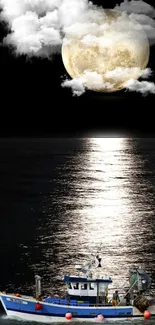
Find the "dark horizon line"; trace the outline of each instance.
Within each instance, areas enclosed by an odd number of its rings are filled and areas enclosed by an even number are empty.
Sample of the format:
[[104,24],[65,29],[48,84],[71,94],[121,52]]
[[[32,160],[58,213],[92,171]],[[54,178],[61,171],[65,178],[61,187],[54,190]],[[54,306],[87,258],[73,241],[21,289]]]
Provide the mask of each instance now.
[[138,139],[143,138],[143,139],[148,138],[155,138],[155,132],[153,133],[136,132],[124,132],[124,133],[117,131],[93,131],[91,132],[80,132],[60,133],[44,133],[36,134],[32,133],[26,134],[8,134],[10,135],[4,134],[0,134],[0,141],[5,140],[14,139],[41,139],[60,138],[87,138],[91,137],[98,138],[134,138]]

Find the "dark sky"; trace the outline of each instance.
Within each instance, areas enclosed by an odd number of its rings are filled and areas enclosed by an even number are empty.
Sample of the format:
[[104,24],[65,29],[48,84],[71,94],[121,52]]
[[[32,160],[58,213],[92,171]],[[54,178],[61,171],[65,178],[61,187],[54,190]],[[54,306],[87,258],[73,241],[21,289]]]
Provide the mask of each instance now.
[[[52,60],[44,59],[34,59],[29,60],[26,56],[15,57],[10,49],[1,46],[0,50],[1,64],[1,79],[2,83],[1,90],[1,105],[0,132],[1,136],[34,135],[51,135],[55,134],[59,135],[70,134],[77,135],[80,133],[89,133],[99,132],[122,133],[126,134],[133,133],[148,133],[153,134],[155,130],[154,109],[155,94],[144,97],[139,93],[122,91],[118,93],[104,94],[87,91],[84,95],[78,97],[74,97],[70,89],[65,89],[60,86],[62,76],[67,75],[61,59],[60,55],[53,56]],[[117,2],[108,0],[106,1],[94,1],[95,4],[101,5],[105,8],[114,7]],[[155,46],[151,48],[149,67],[155,71]],[[3,23],[1,24],[1,42],[7,31]],[[152,80],[155,81],[154,75]]]

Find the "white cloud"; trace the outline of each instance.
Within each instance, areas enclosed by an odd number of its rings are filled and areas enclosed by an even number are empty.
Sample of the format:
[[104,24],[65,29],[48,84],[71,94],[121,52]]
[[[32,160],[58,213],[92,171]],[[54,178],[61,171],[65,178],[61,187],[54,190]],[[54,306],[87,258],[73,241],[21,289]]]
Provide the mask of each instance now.
[[142,28],[143,26],[144,25],[149,25],[153,27],[155,27],[155,20],[144,14],[137,14],[133,13],[129,15],[129,17],[134,19],[138,21],[138,23],[142,24]]
[[140,14],[136,14],[132,13],[131,15],[130,13],[130,18],[132,18],[136,20],[141,26],[145,32],[149,40],[150,44],[151,45],[155,43],[155,21],[154,19],[147,16],[148,15]]
[[38,15],[46,14],[47,12],[51,12],[60,6],[62,2],[62,0],[22,0],[0,0],[0,4],[3,9],[3,14],[6,18],[7,19],[12,22],[14,19],[24,14],[28,11],[34,12]]
[[77,78],[74,78],[71,80],[66,79],[62,84],[62,87],[71,88],[74,96],[75,95],[79,96],[81,95],[85,92],[87,88],[91,90],[100,90],[104,91],[109,90],[113,90],[114,84],[106,81],[107,80],[103,78],[110,78],[112,79],[114,83],[116,82],[120,82],[123,80],[121,79],[129,78],[127,79],[129,80],[124,83],[124,89],[126,89],[130,91],[134,91],[139,92],[145,95],[149,93],[155,93],[155,84],[151,82],[145,81],[140,81],[133,79],[129,79],[131,75],[138,72],[138,73],[141,77],[142,78],[147,78],[151,75],[152,71],[148,68],[144,70],[140,70],[139,68],[125,68],[119,67],[109,72],[107,72],[103,77],[102,75],[95,72],[87,71],[84,72],[84,74]]
[[62,0],[62,2],[60,6],[58,7],[58,11],[60,22],[62,27],[69,26],[75,22],[79,20],[79,17],[84,15],[84,14],[88,9],[88,1],[86,0]]
[[87,10],[88,4],[88,0],[21,0],[0,0],[0,7],[2,8],[1,19],[6,20],[9,24],[11,31],[4,39],[4,44],[10,44],[15,46],[16,50],[19,54],[39,55],[45,55],[49,56],[53,52],[56,47],[62,43],[62,32],[63,28],[70,25],[74,22]]
[[155,15],[155,9],[149,4],[141,0],[135,0],[127,1],[129,0],[124,0],[120,5],[116,5],[115,8],[116,9],[121,11],[124,12],[124,11],[129,14],[130,18],[132,18],[136,20],[141,26],[145,32],[149,40],[151,46],[152,45],[155,43],[155,19],[154,21]]
[[83,36],[87,36],[93,30],[94,35],[98,30],[98,24],[89,22],[76,22],[71,25],[72,26],[64,27],[64,29],[63,29],[65,34],[70,38],[70,37],[75,38],[73,37],[80,38]]
[[106,36],[102,36],[98,37],[94,35],[89,34],[85,36],[84,36],[82,40],[80,41],[84,44],[88,46],[98,46],[102,47],[107,46],[112,46],[113,39]]
[[110,78],[115,82],[120,82],[125,79],[130,79],[131,76],[135,76],[137,78],[139,77],[146,78],[150,77],[152,73],[150,68],[149,70],[149,68],[142,70],[138,67],[130,68],[121,67],[117,67],[117,68],[111,71],[109,71],[103,76],[106,78]]
[[126,11],[127,13],[144,14],[151,17],[155,17],[155,9],[149,4],[141,0],[133,0],[129,1],[127,0],[123,0],[125,1],[120,4],[121,5],[117,5],[116,4],[115,9],[118,9],[122,11]]
[[82,76],[80,78],[85,85],[91,90],[97,90],[105,88],[106,89],[112,89],[114,85],[108,82],[104,81],[102,75],[96,72],[88,71],[86,70]]
[[140,77],[144,79],[148,79],[152,74],[152,72],[150,68],[145,68],[147,69],[141,70],[141,73]]
[[109,82],[105,81],[101,75],[101,74],[94,72],[89,71],[85,71],[81,76],[77,78],[73,78],[72,80],[65,80],[62,84],[63,87],[70,87],[72,90],[74,95],[78,95],[78,96],[82,95],[85,91],[86,87],[87,88],[90,90],[95,90],[112,89],[114,85]]
[[93,45],[93,41],[97,45],[105,46],[113,42],[117,37],[117,41],[124,41],[131,38],[139,41],[142,36],[143,40],[146,36],[143,32],[143,26],[141,25],[131,16],[131,18],[124,12],[120,13],[120,16],[115,20],[109,22],[105,13],[104,9],[96,10],[90,8],[87,12],[83,13],[83,15],[79,17],[77,21],[68,26],[64,26],[63,30],[66,35],[67,33],[68,38],[74,37],[79,38],[83,38],[82,42],[89,46]]
[[143,95],[147,95],[149,93],[155,94],[155,84],[152,82],[144,81],[132,80],[134,79],[127,81],[125,84],[125,88],[129,90],[130,91],[134,91],[142,93]]
[[[17,50],[18,53],[25,54],[33,52],[35,53],[41,50],[43,46],[51,46],[53,47],[58,45],[61,44],[61,39],[60,32],[53,27],[52,22],[54,26],[54,22],[52,20],[51,27],[48,23],[47,25],[46,17],[44,19],[46,23],[46,24],[41,24],[40,20],[35,12],[26,12],[26,14],[18,17],[13,20],[12,25],[12,29],[13,33],[6,35],[8,36],[4,38],[4,43],[7,44],[11,44],[16,46]],[[56,20],[56,16],[53,11],[53,19]]]
[[146,34],[149,40],[150,44],[150,45],[154,45],[155,43],[155,28],[151,26],[147,25],[144,25],[143,27]]
[[78,96],[82,95],[85,91],[85,88],[82,82],[79,78],[75,78],[71,80],[67,80],[67,79],[64,81],[63,82],[61,85],[63,86],[61,87],[71,88],[74,96],[76,95]]

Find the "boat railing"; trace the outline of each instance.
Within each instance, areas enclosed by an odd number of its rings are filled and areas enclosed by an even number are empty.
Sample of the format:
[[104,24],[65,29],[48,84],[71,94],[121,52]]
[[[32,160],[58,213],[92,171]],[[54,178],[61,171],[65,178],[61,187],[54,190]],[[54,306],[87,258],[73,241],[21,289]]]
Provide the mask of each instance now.
[[89,302],[88,301],[84,301],[70,300],[66,298],[66,299],[57,298],[53,298],[47,297],[48,298],[44,298],[44,301],[48,303],[52,303],[57,304],[64,305],[81,306],[79,305],[85,306],[83,305],[88,306],[89,306]]
[[71,300],[67,299],[55,298],[46,297],[48,298],[44,298],[44,302],[56,304],[61,305],[79,306],[87,307],[88,305],[88,307],[105,306],[112,306],[112,302],[111,304],[110,302],[105,304],[103,303],[99,303],[97,304],[91,303],[88,301]]

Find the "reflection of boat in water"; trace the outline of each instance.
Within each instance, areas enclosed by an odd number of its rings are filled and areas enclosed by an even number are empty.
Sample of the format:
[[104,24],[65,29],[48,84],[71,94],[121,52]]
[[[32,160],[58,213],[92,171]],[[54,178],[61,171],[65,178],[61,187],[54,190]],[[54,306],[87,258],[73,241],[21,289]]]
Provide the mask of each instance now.
[[[146,297],[145,294],[150,288],[151,280],[144,270],[139,268],[134,268],[130,270],[129,282],[129,286],[125,293],[119,297],[116,291],[112,298],[109,295],[109,286],[112,282],[111,278],[107,276],[98,276],[92,269],[94,262],[91,262],[86,265],[76,265],[78,275],[64,276],[64,281],[67,286],[67,293],[65,298],[53,297],[41,297],[41,284],[39,275],[35,277],[36,283],[36,298],[19,294],[0,293],[0,298],[5,311],[8,316],[32,321],[47,322],[61,321],[63,322],[72,319],[75,321],[102,321],[106,319],[118,320],[119,319],[148,318],[155,315],[155,304],[150,302]],[[101,270],[101,260],[97,255],[98,265],[97,271]]]

